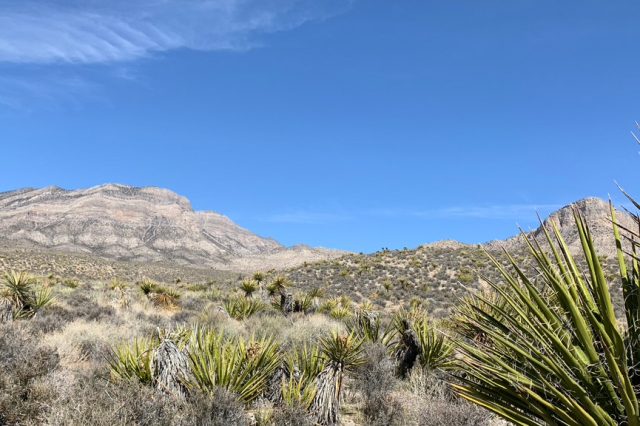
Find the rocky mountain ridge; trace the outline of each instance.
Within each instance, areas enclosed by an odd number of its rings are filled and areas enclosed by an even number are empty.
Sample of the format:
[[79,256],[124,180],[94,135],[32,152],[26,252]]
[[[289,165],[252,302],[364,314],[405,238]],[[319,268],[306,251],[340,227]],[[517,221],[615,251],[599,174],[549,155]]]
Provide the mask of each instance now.
[[237,225],[227,217],[217,213],[194,211],[188,199],[166,189],[150,187],[140,188],[114,184],[109,184],[81,190],[66,190],[61,188],[25,189],[0,193],[0,239],[5,247],[15,243],[61,252],[90,254],[109,259],[138,262],[167,262],[175,264],[236,270],[242,270],[246,267],[291,267],[299,264],[331,258],[344,253],[336,251],[303,247],[286,248],[273,239],[260,237]]

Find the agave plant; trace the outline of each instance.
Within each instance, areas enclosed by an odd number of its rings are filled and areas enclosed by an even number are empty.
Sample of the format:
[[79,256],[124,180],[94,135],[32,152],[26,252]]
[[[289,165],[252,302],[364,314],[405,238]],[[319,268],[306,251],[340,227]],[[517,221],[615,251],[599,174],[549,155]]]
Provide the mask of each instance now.
[[241,284],[240,283],[240,288],[244,293],[245,297],[249,298],[252,297],[253,293],[257,291],[258,290],[260,286],[258,281],[256,280],[243,280]]
[[318,375],[316,379],[317,389],[311,405],[311,411],[316,417],[316,421],[322,425],[334,425],[339,423],[339,417],[344,375],[364,363],[365,359],[363,355],[363,341],[353,334],[341,335],[335,331],[320,340],[320,350],[325,360],[325,367]]
[[245,402],[251,402],[260,396],[265,390],[269,380],[277,368],[281,361],[277,343],[271,338],[259,339],[251,338],[247,340],[239,337],[235,338],[228,338],[223,334],[209,329],[196,329],[194,333],[188,351],[191,363],[194,385],[204,391],[214,391],[216,387],[222,387],[237,394]]
[[460,350],[465,373],[460,382],[452,384],[459,395],[490,410],[515,424],[522,425],[552,424],[581,426],[622,425],[640,425],[640,411],[638,403],[638,376],[640,284],[637,258],[632,247],[630,269],[613,207],[611,213],[625,300],[626,326],[616,318],[607,280],[587,224],[578,211],[574,209],[574,217],[586,266],[582,272],[555,224],[543,227],[547,246],[523,234],[538,272],[531,278],[510,255],[506,254],[511,272],[494,257],[489,256],[504,280],[503,286],[488,280],[496,295],[491,298],[478,295],[466,302],[459,311]]
[[235,297],[224,302],[224,307],[229,316],[237,320],[243,320],[257,313],[264,311],[267,307],[262,301],[244,297]]

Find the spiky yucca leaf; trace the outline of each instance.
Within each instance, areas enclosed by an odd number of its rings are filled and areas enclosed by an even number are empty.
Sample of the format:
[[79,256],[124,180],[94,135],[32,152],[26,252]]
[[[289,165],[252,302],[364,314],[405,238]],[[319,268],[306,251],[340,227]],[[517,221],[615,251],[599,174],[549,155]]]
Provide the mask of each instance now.
[[278,346],[273,339],[256,339],[230,338],[214,330],[202,329],[196,329],[188,348],[194,381],[194,385],[204,391],[212,391],[217,387],[222,387],[239,395],[240,399],[246,402],[251,402],[257,398],[263,393],[270,378],[273,374],[281,361]]
[[316,395],[317,389],[314,380],[315,376],[312,377],[302,374],[298,377],[290,376],[288,380],[284,380],[282,387],[282,401],[287,405],[293,407],[302,407],[306,409],[309,409]]
[[423,368],[429,370],[449,370],[455,367],[456,363],[454,357],[454,345],[445,335],[434,327],[428,325],[427,321],[422,321],[415,325],[415,330],[418,337],[421,351],[418,357],[418,361]]
[[340,334],[336,331],[332,331],[329,335],[325,336],[320,339],[319,345],[321,353],[329,364],[333,364],[343,371],[352,369],[363,364],[365,361],[362,344],[365,342],[354,334]]
[[156,338],[146,338],[144,339],[136,339],[130,344],[121,344],[112,349],[108,357],[108,363],[110,367],[111,374],[113,378],[128,380],[137,380],[145,384],[152,384],[152,371],[151,367],[153,352],[161,342]]
[[[638,426],[640,422],[637,392],[632,379],[637,367],[629,362],[628,352],[638,332],[629,326],[625,332],[615,316],[609,288],[588,227],[583,217],[574,209],[574,217],[587,270],[583,274],[555,224],[544,228],[547,248],[523,234],[539,272],[535,279],[528,276],[507,252],[512,274],[496,258],[489,256],[501,274],[505,285],[490,283],[496,294],[493,300],[477,295],[476,302],[468,303],[461,309],[458,318],[463,339],[459,343],[465,373],[461,384],[452,384],[459,395],[492,411],[518,425],[553,424],[583,426],[621,425]],[[626,273],[619,234],[616,228],[623,282],[629,292],[633,292],[638,285],[637,275]],[[628,302],[625,310],[638,309],[634,302]]]

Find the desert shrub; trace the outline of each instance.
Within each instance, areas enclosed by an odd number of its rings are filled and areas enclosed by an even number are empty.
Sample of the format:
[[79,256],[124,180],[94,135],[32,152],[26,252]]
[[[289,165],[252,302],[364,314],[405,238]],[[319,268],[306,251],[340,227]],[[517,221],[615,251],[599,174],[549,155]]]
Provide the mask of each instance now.
[[63,397],[56,401],[47,420],[48,424],[58,426],[82,426],[86,425],[103,426],[145,425],[154,426],[198,426],[202,425],[213,426],[244,426],[249,424],[242,406],[234,396],[222,389],[218,389],[208,394],[195,394],[185,401],[178,401],[138,382],[128,381],[113,383],[96,378],[79,381],[75,387]]
[[58,367],[59,358],[55,349],[41,346],[24,326],[15,324],[11,325],[0,326],[0,424],[39,424],[46,414],[50,403],[55,398],[55,391],[44,383],[44,379]]
[[284,405],[273,410],[273,413],[271,419],[270,424],[276,426],[314,426],[316,423],[304,407],[298,406]]
[[488,411],[472,404],[458,397],[440,372],[428,371],[417,366],[412,372],[405,386],[409,388],[410,393],[404,394],[405,406],[409,423],[421,426],[488,426],[494,424],[494,416]]
[[246,426],[250,424],[244,410],[244,406],[234,394],[222,388],[217,388],[206,394],[198,393],[190,397],[187,413],[189,414],[189,424],[196,426]]
[[65,287],[73,289],[77,288],[79,285],[79,281],[75,279],[66,279],[62,281],[59,283]]
[[100,304],[83,294],[77,292],[65,299],[65,305],[69,309],[59,308],[49,310],[62,319],[66,320],[67,323],[77,319],[83,319],[89,321],[97,321],[112,320],[116,318],[116,312],[114,308],[110,306]]
[[382,344],[376,343],[365,347],[365,363],[357,369],[353,383],[354,389],[358,391],[362,399],[361,411],[363,416],[364,424],[371,425],[396,425],[403,424],[403,409],[392,393],[397,383],[395,376],[395,365],[388,355],[386,347]]

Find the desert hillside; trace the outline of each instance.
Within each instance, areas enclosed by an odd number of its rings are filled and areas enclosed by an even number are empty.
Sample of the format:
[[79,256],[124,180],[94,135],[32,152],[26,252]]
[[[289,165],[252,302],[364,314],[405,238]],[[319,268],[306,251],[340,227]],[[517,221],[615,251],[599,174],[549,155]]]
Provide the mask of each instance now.
[[[386,250],[370,254],[350,254],[337,258],[289,269],[286,273],[289,278],[303,288],[326,287],[332,294],[352,296],[357,300],[369,299],[381,307],[392,308],[409,303],[421,303],[435,316],[446,316],[452,306],[472,289],[487,288],[486,280],[499,281],[500,277],[498,271],[488,258],[487,252],[506,263],[505,249],[525,266],[532,264],[528,249],[521,235],[505,240],[498,240],[478,245],[465,244],[455,241],[445,241],[427,244],[413,250]],[[573,208],[581,213],[585,218],[591,230],[596,247],[616,290],[615,295],[620,305],[619,283],[617,279],[617,261],[615,257],[615,242],[612,229],[608,203],[598,198],[587,198],[566,206],[552,214],[543,221],[549,230],[552,222],[556,224],[566,243],[580,260],[580,243],[573,217]],[[620,224],[634,230],[634,218],[624,211],[617,211],[617,219]],[[528,234],[544,245],[544,230],[540,227]]]

